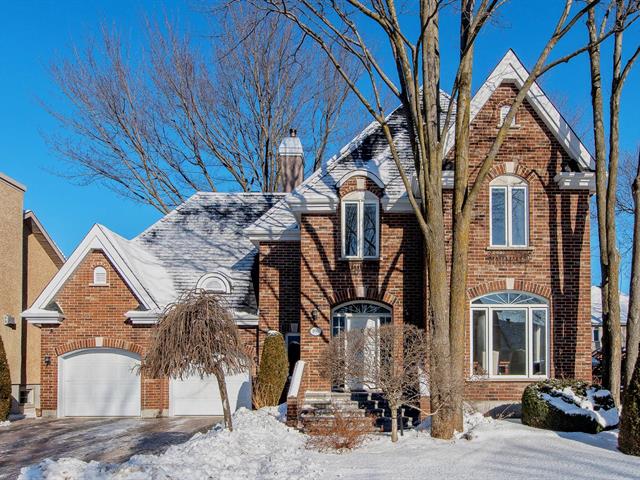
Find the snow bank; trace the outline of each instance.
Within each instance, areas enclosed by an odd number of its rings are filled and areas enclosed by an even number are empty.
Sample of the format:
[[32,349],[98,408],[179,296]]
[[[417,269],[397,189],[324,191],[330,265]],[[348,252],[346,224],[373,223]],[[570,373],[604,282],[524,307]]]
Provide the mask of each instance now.
[[[60,479],[91,480],[194,479],[207,479],[214,478],[223,480],[248,479],[266,480],[277,479],[316,479],[322,477],[322,471],[312,459],[305,447],[305,435],[285,426],[267,410],[251,411],[240,409],[234,415],[234,432],[225,431],[219,426],[204,434],[197,434],[186,443],[170,447],[163,455],[138,455],[121,464],[104,464],[97,462],[87,463],[76,459],[66,458],[55,461],[48,459],[37,465],[23,468],[19,480],[55,480]],[[281,414],[282,410],[275,409],[276,414]]]
[[6,421],[0,421],[0,428],[3,427],[9,427],[11,423],[9,420],[4,420]]

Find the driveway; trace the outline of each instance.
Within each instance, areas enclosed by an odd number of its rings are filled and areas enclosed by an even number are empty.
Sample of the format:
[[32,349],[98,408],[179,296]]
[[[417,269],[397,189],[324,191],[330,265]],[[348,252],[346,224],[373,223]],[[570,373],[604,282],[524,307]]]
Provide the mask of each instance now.
[[171,445],[184,442],[197,432],[209,429],[212,425],[221,421],[220,417],[175,417],[155,419],[125,418],[76,418],[54,419],[26,419],[13,422],[9,427],[0,427],[0,479],[16,478],[22,467],[38,462],[46,458],[74,457],[86,461],[93,460],[112,463],[124,461],[135,454],[146,453],[161,453]]

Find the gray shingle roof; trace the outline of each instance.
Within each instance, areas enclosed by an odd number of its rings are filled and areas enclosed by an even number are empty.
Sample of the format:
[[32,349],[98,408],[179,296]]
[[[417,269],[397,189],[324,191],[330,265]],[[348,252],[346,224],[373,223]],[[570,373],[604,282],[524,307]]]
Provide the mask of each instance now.
[[229,279],[232,285],[232,290],[228,298],[231,307],[239,311],[256,314],[257,309],[252,276],[257,249],[243,233],[244,229],[264,214],[282,198],[283,194],[263,193],[210,193],[202,192],[196,194],[131,241],[131,246],[139,248],[158,259],[169,277],[177,294],[194,287],[202,276],[208,273],[221,273]]

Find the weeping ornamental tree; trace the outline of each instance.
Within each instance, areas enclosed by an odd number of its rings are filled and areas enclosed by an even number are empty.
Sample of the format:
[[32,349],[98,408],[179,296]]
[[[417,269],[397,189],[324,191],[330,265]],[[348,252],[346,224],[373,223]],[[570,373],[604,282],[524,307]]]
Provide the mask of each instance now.
[[4,348],[2,339],[0,336],[0,421],[4,421],[8,416],[10,412],[11,402],[11,381],[9,367]]
[[142,370],[151,378],[171,377],[183,379],[194,374],[205,376],[213,375],[217,380],[223,405],[225,423],[229,431],[233,429],[225,376],[237,374],[247,370],[250,365],[250,358],[246,352],[231,314],[217,295],[201,290],[193,290],[186,293],[177,301],[167,306],[155,329],[151,346],[142,363]]

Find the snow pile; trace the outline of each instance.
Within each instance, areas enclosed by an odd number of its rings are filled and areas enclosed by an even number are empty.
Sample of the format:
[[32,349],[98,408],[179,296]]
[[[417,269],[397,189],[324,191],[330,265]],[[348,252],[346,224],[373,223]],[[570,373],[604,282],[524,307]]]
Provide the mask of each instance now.
[[541,398],[546,402],[564,413],[568,415],[579,415],[589,417],[593,419],[604,429],[615,427],[619,422],[619,415],[618,410],[614,405],[606,409],[606,404],[611,397],[611,393],[607,390],[603,389],[597,389],[593,387],[587,388],[585,396],[579,395],[569,387],[565,387],[561,389],[553,389],[548,393],[541,393]]
[[267,410],[253,411],[240,409],[234,415],[234,431],[223,430],[220,425],[205,434],[197,434],[185,443],[171,447],[162,455],[138,455],[121,464],[102,464],[98,462],[87,463],[76,459],[66,458],[55,461],[48,459],[37,465],[23,468],[19,478],[23,480],[57,479],[94,480],[189,479],[209,479],[232,480],[245,478],[262,480],[281,479],[316,479],[322,477],[322,471],[313,460],[313,456],[304,448],[305,439],[304,435],[284,425]]
[[6,421],[0,421],[0,428],[3,427],[9,427],[11,423],[9,420],[4,420]]
[[[474,430],[480,426],[495,423],[495,419],[483,415],[482,413],[465,408],[464,412],[463,427],[463,432],[459,432],[455,437],[469,439],[475,438]],[[429,416],[416,427],[417,432],[422,432],[430,434],[431,426],[431,416]]]

